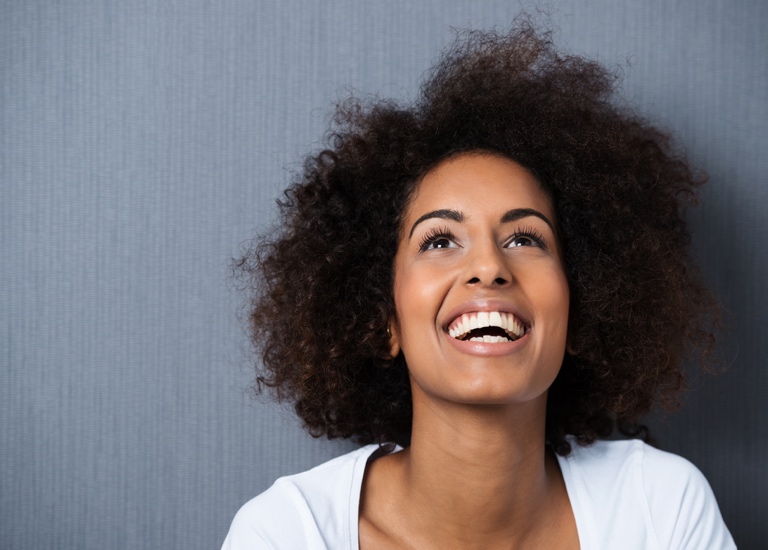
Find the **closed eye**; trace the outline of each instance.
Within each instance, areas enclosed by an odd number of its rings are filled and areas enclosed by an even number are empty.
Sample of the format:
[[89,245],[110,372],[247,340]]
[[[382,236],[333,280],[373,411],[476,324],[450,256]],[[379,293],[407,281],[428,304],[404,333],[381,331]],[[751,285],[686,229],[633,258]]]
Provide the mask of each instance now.
[[455,237],[448,228],[432,228],[425,234],[419,242],[419,251],[422,252],[429,250],[443,249],[458,248]]

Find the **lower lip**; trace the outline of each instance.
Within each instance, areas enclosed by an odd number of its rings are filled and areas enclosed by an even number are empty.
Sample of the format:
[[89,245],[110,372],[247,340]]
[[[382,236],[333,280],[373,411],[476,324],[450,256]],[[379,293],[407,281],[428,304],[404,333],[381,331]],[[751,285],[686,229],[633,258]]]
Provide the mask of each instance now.
[[515,352],[527,342],[530,332],[526,332],[523,336],[514,341],[494,343],[459,340],[448,335],[446,335],[451,344],[460,351],[467,354],[490,357],[507,355]]

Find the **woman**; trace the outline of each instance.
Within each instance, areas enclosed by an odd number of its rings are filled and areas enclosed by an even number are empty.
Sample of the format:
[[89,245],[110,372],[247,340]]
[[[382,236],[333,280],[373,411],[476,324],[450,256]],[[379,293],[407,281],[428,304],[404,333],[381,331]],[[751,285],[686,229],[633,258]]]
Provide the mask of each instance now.
[[617,429],[626,435],[644,435],[639,420],[656,404],[672,409],[685,382],[680,362],[688,353],[710,351],[716,306],[693,274],[687,253],[688,236],[680,210],[701,182],[663,134],[610,100],[614,79],[596,63],[557,53],[548,38],[525,24],[507,35],[468,33],[441,59],[414,106],[348,103],[339,109],[330,148],[307,161],[302,178],[285,193],[277,236],[260,244],[242,260],[241,271],[253,292],[250,326],[264,365],[257,382],[290,401],[312,435],[353,439],[368,446],[304,473],[278,480],[270,489],[244,506],[236,517],[223,548],[734,548],[706,479],[689,462],[636,441],[599,441]]

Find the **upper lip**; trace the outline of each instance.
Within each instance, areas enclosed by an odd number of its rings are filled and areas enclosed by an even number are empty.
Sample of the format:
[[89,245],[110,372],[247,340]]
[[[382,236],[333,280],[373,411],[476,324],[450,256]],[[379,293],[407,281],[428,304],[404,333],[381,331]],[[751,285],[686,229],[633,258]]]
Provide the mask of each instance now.
[[474,300],[462,303],[449,313],[443,326],[443,330],[447,332],[452,323],[460,316],[467,313],[482,312],[490,312],[497,311],[513,315],[519,321],[523,324],[526,333],[530,327],[530,323],[528,319],[515,304],[503,300],[487,299],[481,300]]

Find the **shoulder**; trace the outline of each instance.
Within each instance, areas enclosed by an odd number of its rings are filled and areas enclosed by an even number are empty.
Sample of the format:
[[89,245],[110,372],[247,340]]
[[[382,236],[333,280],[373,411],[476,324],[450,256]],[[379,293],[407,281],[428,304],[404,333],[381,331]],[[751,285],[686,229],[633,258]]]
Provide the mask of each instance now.
[[[574,446],[574,452],[568,457],[559,459],[577,520],[580,512],[586,528],[605,543],[614,536],[626,538],[629,533],[639,542],[637,548],[736,548],[723,521],[714,495],[705,477],[694,465],[682,457],[656,449],[638,440],[623,441],[601,441],[587,447]],[[607,527],[604,521],[605,517],[614,518]]]
[[368,457],[377,449],[377,445],[369,445],[301,473],[280,478],[268,489],[242,506],[234,518],[222,550],[239,550],[247,548],[344,548],[353,535],[356,541],[356,525],[350,525],[349,516],[351,509],[356,512],[359,499],[359,489]]

